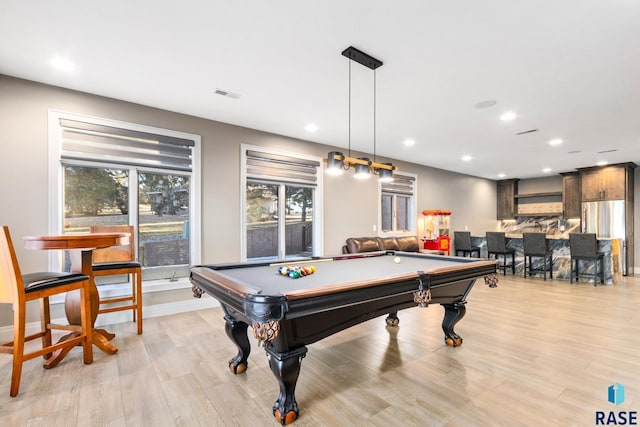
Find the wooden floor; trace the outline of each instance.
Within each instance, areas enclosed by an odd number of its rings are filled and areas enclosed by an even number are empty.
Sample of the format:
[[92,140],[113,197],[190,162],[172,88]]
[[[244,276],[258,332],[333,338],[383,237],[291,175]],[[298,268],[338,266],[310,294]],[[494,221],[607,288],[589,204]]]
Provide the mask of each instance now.
[[[588,284],[505,276],[494,290],[478,282],[468,297],[467,313],[455,329],[465,340],[461,348],[445,347],[440,327],[443,307],[414,308],[400,312],[400,327],[387,329],[383,318],[374,319],[311,345],[303,363],[296,393],[301,415],[293,426],[593,426],[596,411],[640,410],[640,278],[621,278],[616,285],[595,287]],[[276,426],[270,410],[279,392],[263,350],[254,346],[247,374],[233,376],[227,369],[227,360],[235,354],[235,347],[225,335],[221,309],[217,308],[145,320],[143,336],[137,336],[134,323],[117,324],[109,329],[118,334],[114,341],[120,350],[115,356],[96,351],[93,365],[84,366],[80,349],[74,350],[56,369],[44,370],[37,359],[26,363],[18,398],[9,398],[10,356],[0,355],[0,426]],[[617,381],[626,388],[626,401],[617,408],[607,401],[607,387]]]

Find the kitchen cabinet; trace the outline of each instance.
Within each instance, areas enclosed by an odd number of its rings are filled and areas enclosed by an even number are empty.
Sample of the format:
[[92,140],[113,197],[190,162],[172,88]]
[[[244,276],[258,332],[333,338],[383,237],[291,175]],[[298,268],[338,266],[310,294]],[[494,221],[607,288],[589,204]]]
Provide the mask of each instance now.
[[578,169],[580,174],[582,202],[621,200],[625,200],[625,240],[621,256],[623,256],[622,263],[628,267],[633,265],[634,255],[634,244],[635,240],[634,231],[634,168],[637,166],[633,163],[622,163],[606,166],[583,168]]
[[581,215],[581,187],[580,176],[578,172],[570,172],[568,173],[561,173],[562,179],[562,191],[563,213],[563,218],[579,218]]
[[497,181],[497,220],[506,219],[514,219],[516,212],[515,196],[517,193],[518,179],[510,179],[504,180]]
[[580,175],[582,199],[583,202],[610,200],[624,200],[626,196],[627,181],[626,174],[627,165],[611,165],[613,166],[601,167],[593,169],[589,168],[582,171]]

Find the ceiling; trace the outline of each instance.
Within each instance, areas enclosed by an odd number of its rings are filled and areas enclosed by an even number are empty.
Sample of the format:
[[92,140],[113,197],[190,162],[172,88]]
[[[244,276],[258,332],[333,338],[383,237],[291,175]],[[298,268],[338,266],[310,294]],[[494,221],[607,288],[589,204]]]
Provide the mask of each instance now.
[[[322,1],[277,0],[269,1],[118,0],[98,1],[3,0],[0,9],[0,73],[329,145],[372,153],[374,145],[374,90],[375,86],[375,154],[490,179],[539,177],[593,165],[599,161],[640,163],[640,2],[632,0],[518,0],[450,1],[412,0],[397,2],[376,0]],[[375,72],[353,61],[349,78],[349,60],[340,53],[351,45],[384,62]],[[49,62],[56,57],[66,58],[75,65],[74,71],[57,71]],[[508,110],[518,115],[507,123],[498,118]],[[553,147],[547,142],[560,137],[564,143]],[[318,127],[314,133],[304,129],[310,122]],[[232,96],[216,95],[216,89],[230,92]],[[402,143],[408,138],[416,142],[409,148]]]

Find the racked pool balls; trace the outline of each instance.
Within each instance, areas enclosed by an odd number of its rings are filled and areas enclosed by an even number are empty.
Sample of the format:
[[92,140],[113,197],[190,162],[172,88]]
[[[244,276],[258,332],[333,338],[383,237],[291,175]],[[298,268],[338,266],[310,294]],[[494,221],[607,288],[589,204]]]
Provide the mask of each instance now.
[[312,274],[316,271],[315,266],[282,266],[278,268],[278,273],[284,276],[287,276],[295,279]]

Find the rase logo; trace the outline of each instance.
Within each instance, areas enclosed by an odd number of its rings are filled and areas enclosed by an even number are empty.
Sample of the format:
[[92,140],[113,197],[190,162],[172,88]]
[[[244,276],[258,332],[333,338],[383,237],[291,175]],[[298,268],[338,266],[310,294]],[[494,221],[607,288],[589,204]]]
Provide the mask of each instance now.
[[623,403],[625,398],[624,395],[625,390],[623,386],[616,382],[615,385],[609,386],[608,391],[608,401],[616,405],[617,406]]
[[[637,411],[596,411],[595,415],[596,425],[637,425]],[[625,391],[624,386],[616,382],[616,383],[608,387],[608,401],[617,406],[623,403],[625,399]]]

